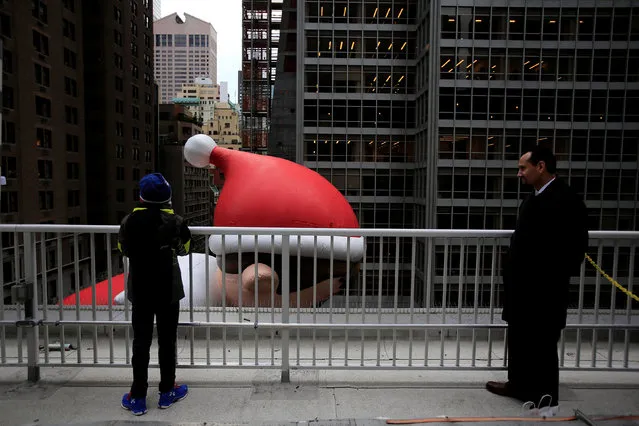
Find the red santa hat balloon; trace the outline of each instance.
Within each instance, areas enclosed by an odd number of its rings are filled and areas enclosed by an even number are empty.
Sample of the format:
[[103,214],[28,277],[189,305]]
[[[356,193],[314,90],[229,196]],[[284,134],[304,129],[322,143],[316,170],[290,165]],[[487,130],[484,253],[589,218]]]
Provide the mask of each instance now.
[[[359,228],[359,224],[350,204],[332,184],[319,174],[296,163],[280,158],[227,149],[219,146],[207,135],[199,134],[189,138],[184,148],[184,154],[187,161],[195,167],[205,167],[214,165],[224,173],[225,182],[216,207],[214,225],[221,227],[325,228]],[[364,254],[364,239],[359,237],[346,237],[334,236],[333,241],[333,259],[359,262]],[[255,251],[255,236],[243,236],[239,242],[237,236],[227,235],[225,239],[224,252],[229,253],[237,252],[240,246],[243,251]],[[330,255],[330,236],[318,236],[317,241],[317,257],[328,259]],[[302,236],[300,244],[301,255],[312,257],[315,249],[314,236]],[[257,251],[271,253],[272,242],[270,235],[258,236]],[[212,236],[210,242],[211,251],[217,255],[222,253],[221,236]],[[297,254],[297,236],[290,239],[291,255]],[[280,253],[281,238],[275,238],[275,253]]]

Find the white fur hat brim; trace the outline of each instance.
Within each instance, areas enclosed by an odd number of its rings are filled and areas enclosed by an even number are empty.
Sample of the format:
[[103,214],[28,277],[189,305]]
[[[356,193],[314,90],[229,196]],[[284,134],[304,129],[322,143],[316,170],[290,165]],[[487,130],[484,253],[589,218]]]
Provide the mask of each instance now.
[[[298,252],[305,257],[313,257],[316,252],[318,259],[330,259],[331,247],[331,239],[332,237],[333,260],[344,261],[349,258],[351,262],[361,262],[365,252],[365,242],[363,237],[321,236],[302,236],[294,236],[289,236],[290,256],[297,256]],[[222,235],[212,235],[209,240],[210,250],[217,256],[233,253],[238,253],[241,247],[242,253],[253,253],[256,249],[260,253],[267,253],[282,254],[282,236],[260,235],[256,237],[251,235],[243,235],[240,240],[237,235],[225,235],[224,240],[224,251],[222,245]]]

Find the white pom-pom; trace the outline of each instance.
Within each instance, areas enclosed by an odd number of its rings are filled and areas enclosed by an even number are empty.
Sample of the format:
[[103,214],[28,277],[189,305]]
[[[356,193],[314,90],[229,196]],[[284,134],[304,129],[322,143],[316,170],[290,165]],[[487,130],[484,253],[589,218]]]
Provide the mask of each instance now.
[[217,145],[215,141],[207,135],[201,134],[197,134],[188,139],[184,147],[184,155],[187,161],[194,166],[202,168],[210,165],[210,156],[213,150]]

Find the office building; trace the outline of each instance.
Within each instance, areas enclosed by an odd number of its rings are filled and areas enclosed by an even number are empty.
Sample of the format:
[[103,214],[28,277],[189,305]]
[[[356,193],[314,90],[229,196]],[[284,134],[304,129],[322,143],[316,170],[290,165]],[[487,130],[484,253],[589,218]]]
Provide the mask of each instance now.
[[217,33],[211,24],[191,15],[185,14],[185,19],[180,18],[177,13],[173,13],[154,22],[155,46],[155,78],[160,88],[160,103],[170,103],[172,99],[184,84],[189,84],[199,77],[210,78],[213,82],[217,82]]
[[188,104],[190,112],[201,121],[205,125],[213,120],[214,114],[215,104],[220,101],[220,86],[214,84],[210,78],[196,78],[192,84],[186,84],[182,86],[180,91],[175,94],[176,98],[172,98],[172,103],[183,103]]
[[219,102],[215,104],[215,111],[213,120],[204,124],[203,128],[203,132],[215,140],[218,145],[231,149],[241,149],[241,144],[239,128],[239,113],[237,110],[237,106],[230,102]]
[[[269,153],[292,159],[320,172],[340,190],[352,204],[363,227],[513,229],[520,200],[529,192],[516,179],[518,157],[533,144],[548,144],[558,155],[560,174],[585,197],[593,229],[636,230],[638,225],[637,154],[639,124],[633,106],[639,93],[639,10],[628,2],[600,5],[590,1],[558,2],[481,2],[443,1],[438,4],[412,0],[383,3],[375,1],[343,1],[330,3],[308,0],[296,4],[284,0],[277,68],[270,115]],[[368,249],[370,263],[379,262],[379,241],[372,241]],[[410,247],[400,247],[400,262],[410,263]],[[394,277],[384,272],[384,288],[392,289]],[[394,241],[384,243],[384,253],[395,253]],[[243,95],[251,90],[245,65]],[[416,258],[424,258],[424,247],[420,245]]]

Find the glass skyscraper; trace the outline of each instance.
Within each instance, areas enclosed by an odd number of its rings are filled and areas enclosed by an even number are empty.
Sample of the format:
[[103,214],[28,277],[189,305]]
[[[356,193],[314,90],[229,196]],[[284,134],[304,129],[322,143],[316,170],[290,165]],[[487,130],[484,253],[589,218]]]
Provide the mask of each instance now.
[[[517,177],[517,159],[534,144],[547,144],[557,154],[560,175],[585,197],[593,229],[637,230],[638,217],[639,71],[639,9],[632,1],[599,2],[582,0],[565,1],[407,0],[306,0],[295,3],[285,0],[274,94],[269,153],[287,157],[314,169],[331,181],[351,202],[363,228],[414,228],[513,229],[519,204],[530,189],[521,186]],[[384,264],[385,283],[392,290],[395,244],[394,238],[384,243],[380,254],[379,240],[368,243],[370,265]],[[400,246],[400,264],[410,271],[410,246]],[[419,246],[417,259],[424,259],[424,247]]]

